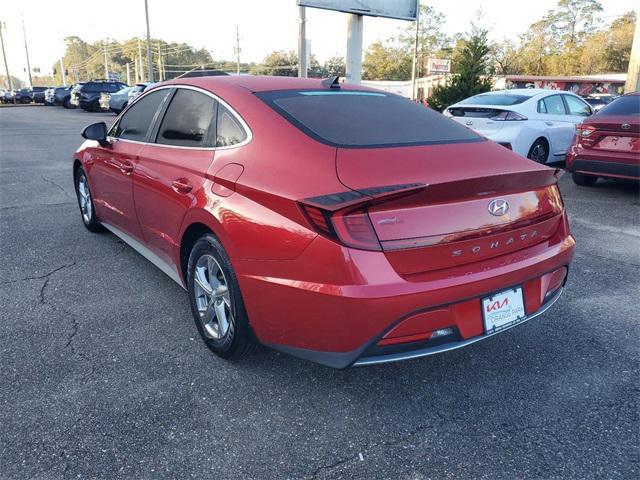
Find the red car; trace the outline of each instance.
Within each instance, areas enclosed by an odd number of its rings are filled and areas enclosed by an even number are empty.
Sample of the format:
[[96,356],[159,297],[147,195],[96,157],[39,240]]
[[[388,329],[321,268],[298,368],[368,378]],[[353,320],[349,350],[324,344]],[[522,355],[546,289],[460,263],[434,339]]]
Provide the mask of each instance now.
[[584,186],[593,186],[599,177],[636,180],[640,180],[640,93],[634,92],[620,97],[607,105],[576,127],[576,134],[566,157],[566,165],[567,171],[572,172],[573,179],[576,184]]
[[89,125],[82,133],[87,140],[74,155],[73,173],[83,222],[91,232],[106,227],[154,263],[188,291],[194,320],[207,346],[221,357],[238,358],[258,342],[297,356],[337,368],[417,357],[461,347],[489,337],[541,314],[557,300],[563,289],[575,245],[557,184],[557,171],[523,158],[431,110],[398,96],[367,88],[311,79],[225,76],[182,79],[155,86],[128,107],[108,130],[104,123]]

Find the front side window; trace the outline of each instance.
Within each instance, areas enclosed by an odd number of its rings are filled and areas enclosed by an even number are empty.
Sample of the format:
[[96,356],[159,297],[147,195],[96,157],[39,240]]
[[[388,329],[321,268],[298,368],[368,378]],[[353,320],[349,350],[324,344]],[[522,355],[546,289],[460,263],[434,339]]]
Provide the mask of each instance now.
[[546,113],[554,115],[565,115],[566,113],[564,103],[560,95],[553,95],[543,99],[544,107],[546,111],[540,113]]
[[591,115],[591,110],[589,106],[585,102],[573,96],[569,95],[564,95],[567,104],[569,115],[582,116],[587,116]]
[[215,130],[215,123],[217,102],[209,96],[193,90],[185,89],[178,89],[171,102],[160,126],[155,143],[170,145],[200,148],[213,147],[212,137]]
[[155,115],[163,101],[171,91],[168,89],[162,89],[148,94],[137,101],[126,111],[114,128],[111,135],[118,138],[137,141],[144,141],[146,137]]
[[217,118],[217,125],[216,146],[220,147],[236,145],[244,141],[248,137],[245,131],[234,116],[228,109],[219,104]]

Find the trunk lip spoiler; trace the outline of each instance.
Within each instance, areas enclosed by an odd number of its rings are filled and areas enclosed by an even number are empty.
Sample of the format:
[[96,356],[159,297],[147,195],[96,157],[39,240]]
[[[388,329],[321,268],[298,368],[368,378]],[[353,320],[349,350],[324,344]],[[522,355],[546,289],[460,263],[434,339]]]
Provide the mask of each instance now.
[[300,201],[301,203],[327,211],[332,213],[353,206],[359,206],[373,202],[382,199],[387,200],[394,197],[415,193],[425,189],[430,185],[423,183],[410,183],[408,184],[403,184],[369,187],[355,190],[353,189],[329,194],[306,198]]

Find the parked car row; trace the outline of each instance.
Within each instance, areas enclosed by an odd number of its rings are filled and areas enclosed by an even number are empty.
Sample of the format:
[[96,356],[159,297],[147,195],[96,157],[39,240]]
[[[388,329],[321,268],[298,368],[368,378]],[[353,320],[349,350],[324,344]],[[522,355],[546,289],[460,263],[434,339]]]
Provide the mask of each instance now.
[[[129,86],[122,82],[98,80],[86,81],[67,86],[51,87],[38,87],[37,102],[50,106],[61,106],[70,109],[79,107],[87,111],[111,111],[118,114],[153,83],[139,83],[133,86]],[[28,103],[35,97],[24,92],[24,97],[15,97],[17,102]],[[13,96],[7,96],[7,102],[13,103]],[[6,96],[2,96],[3,102]]]
[[28,104],[29,103],[44,103],[44,97],[45,91],[50,87],[33,87],[32,89],[26,88],[7,90],[2,90],[1,92],[0,101],[5,104],[12,103]]
[[608,94],[596,95],[584,99],[570,92],[539,89],[513,89],[479,94],[461,101],[444,110],[445,115],[503,146],[539,163],[543,163],[566,160],[566,170],[572,173],[575,184],[586,186],[594,185],[599,177],[629,179],[640,179],[640,94],[636,93],[617,97]]

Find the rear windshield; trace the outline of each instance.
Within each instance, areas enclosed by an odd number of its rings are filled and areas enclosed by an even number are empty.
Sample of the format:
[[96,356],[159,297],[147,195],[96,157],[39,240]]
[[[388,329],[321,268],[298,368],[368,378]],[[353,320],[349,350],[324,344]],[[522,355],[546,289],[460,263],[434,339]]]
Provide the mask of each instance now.
[[356,148],[361,147],[381,147],[482,141],[483,139],[465,127],[426,107],[400,96],[378,92],[347,90],[307,90],[301,91],[287,90],[258,93],[259,97],[302,131],[321,142],[335,146]]
[[597,114],[598,116],[615,115],[629,115],[640,116],[640,95],[627,95],[618,98],[601,109]]
[[479,94],[468,98],[459,102],[459,104],[493,105],[502,106],[506,106],[520,104],[531,98],[530,96],[505,93],[503,94]]

